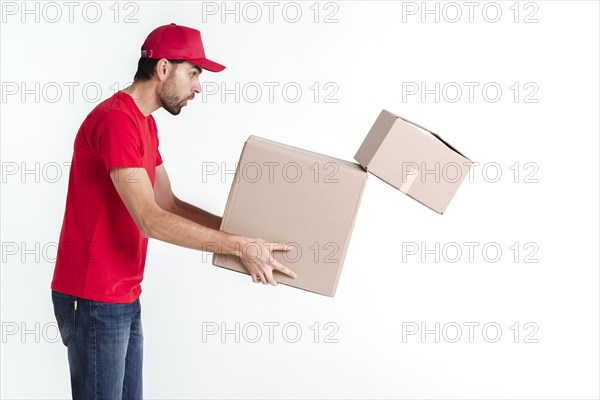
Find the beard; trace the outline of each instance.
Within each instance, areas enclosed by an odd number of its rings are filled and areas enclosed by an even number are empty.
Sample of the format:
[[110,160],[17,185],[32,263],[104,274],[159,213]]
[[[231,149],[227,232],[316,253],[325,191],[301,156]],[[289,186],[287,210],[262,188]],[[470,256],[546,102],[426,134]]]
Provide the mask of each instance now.
[[168,111],[171,115],[177,115],[180,113],[183,106],[182,102],[186,100],[179,100],[176,94],[174,71],[172,71],[164,84],[163,90],[160,96],[161,101],[164,109]]

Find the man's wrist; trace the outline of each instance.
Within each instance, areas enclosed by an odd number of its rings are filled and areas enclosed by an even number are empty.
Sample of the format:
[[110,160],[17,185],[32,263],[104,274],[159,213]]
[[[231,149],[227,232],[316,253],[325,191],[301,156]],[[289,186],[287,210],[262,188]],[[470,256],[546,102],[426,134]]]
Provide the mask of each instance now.
[[250,239],[246,237],[237,235],[230,235],[229,246],[226,246],[226,254],[234,255],[241,258],[243,252],[247,245],[250,241]]

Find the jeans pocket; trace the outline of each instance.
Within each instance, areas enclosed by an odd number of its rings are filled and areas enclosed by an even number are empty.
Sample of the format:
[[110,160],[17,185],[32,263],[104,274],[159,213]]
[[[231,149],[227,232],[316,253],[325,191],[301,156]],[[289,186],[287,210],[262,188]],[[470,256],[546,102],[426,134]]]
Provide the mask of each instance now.
[[73,337],[75,333],[75,312],[74,303],[77,299],[75,297],[52,291],[52,299],[54,308],[54,312],[63,344],[67,347],[69,342]]

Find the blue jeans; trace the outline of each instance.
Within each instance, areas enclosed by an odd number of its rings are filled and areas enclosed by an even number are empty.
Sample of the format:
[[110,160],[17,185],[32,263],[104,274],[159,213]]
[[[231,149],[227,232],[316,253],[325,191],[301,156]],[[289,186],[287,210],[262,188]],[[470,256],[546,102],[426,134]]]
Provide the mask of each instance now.
[[63,343],[67,347],[71,380],[72,396],[74,400],[91,400],[142,399],[142,381],[143,337],[141,321],[141,307],[139,299],[129,304],[121,304],[92,301],[52,291],[54,311]]

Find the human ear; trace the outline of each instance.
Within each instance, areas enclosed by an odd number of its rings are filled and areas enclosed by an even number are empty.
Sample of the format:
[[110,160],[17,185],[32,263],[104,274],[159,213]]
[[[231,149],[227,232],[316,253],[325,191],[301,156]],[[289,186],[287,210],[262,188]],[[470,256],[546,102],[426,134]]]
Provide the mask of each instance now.
[[168,60],[164,59],[160,59],[158,62],[156,67],[158,76],[160,80],[164,80],[168,75],[170,70],[170,66]]

